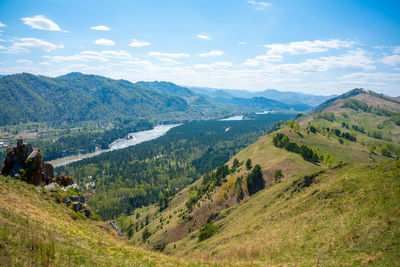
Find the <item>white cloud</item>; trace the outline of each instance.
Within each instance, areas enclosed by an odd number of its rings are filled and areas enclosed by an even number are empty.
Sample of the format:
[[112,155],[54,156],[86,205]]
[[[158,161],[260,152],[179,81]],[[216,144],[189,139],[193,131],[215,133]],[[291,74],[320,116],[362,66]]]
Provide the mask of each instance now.
[[361,83],[380,82],[385,81],[400,82],[400,73],[387,73],[379,72],[371,73],[358,72],[354,73],[348,74],[342,76],[338,78],[338,80],[347,82],[348,83],[354,82]]
[[38,64],[40,65],[51,65],[51,63],[45,61],[40,63]]
[[323,72],[338,69],[353,69],[372,70],[377,68],[372,64],[376,62],[367,56],[365,50],[356,50],[354,51],[350,51],[346,54],[339,56],[321,57],[317,59],[309,59],[301,63],[275,65],[272,69],[279,71],[282,71],[292,73],[317,72]]
[[53,31],[62,31],[60,27],[55,23],[44,16],[42,15],[38,15],[33,17],[29,17],[21,18],[21,19],[24,23],[24,24],[28,25],[32,28],[35,29]]
[[94,41],[95,44],[105,46],[115,46],[115,42],[112,40],[101,38],[102,39],[98,39]]
[[247,59],[245,63],[243,64],[246,66],[253,66],[251,67],[258,66],[263,64],[267,64],[271,62],[278,62],[282,60],[284,58],[280,55],[261,55],[250,59]]
[[23,52],[28,53],[33,49],[37,49],[42,50],[49,52],[57,48],[62,48],[65,46],[61,45],[56,45],[52,43],[40,39],[34,38],[18,38],[20,39],[16,39],[12,40],[13,44],[9,47],[7,53],[16,54]]
[[200,34],[196,36],[198,37],[197,38],[205,40],[211,40],[213,39],[209,36]]
[[111,29],[108,27],[103,25],[99,25],[97,26],[93,26],[89,29],[100,31],[108,31]]
[[393,53],[398,54],[400,54],[400,46],[397,46],[393,47]]
[[142,60],[138,58],[134,58],[134,59],[126,61],[122,61],[121,63],[123,64],[134,65],[152,65],[152,63],[150,61],[146,60]]
[[17,63],[24,64],[28,65],[33,64],[33,61],[25,59],[20,59],[16,61]]
[[6,47],[5,47],[1,45],[0,44],[0,49],[6,49]]
[[69,56],[57,56],[47,57],[45,58],[50,58],[54,61],[58,62],[67,61],[95,61],[106,62],[110,60],[111,59],[131,59],[132,57],[129,53],[123,50],[117,51],[111,50],[107,50],[109,51],[96,52],[98,51],[83,51],[78,54],[73,55]]
[[135,39],[131,39],[132,42],[129,45],[129,46],[134,47],[144,47],[149,46],[152,44],[149,42],[143,41],[139,41]]
[[185,53],[171,53],[155,52],[149,52],[148,54],[151,56],[157,57],[170,58],[186,58],[190,56],[189,54]]
[[292,42],[287,44],[273,44],[265,45],[263,46],[270,49],[266,54],[273,55],[281,55],[287,53],[293,55],[298,55],[312,53],[329,51],[327,50],[331,49],[348,48],[353,46],[356,43],[353,41],[343,41],[334,39],[327,41],[322,41],[318,40],[312,41]]
[[219,50],[212,50],[212,51],[205,53],[203,53],[199,54],[199,57],[204,57],[217,56],[221,56],[225,53],[223,51]]
[[387,65],[392,66],[394,66],[400,64],[400,55],[398,54],[394,55],[388,56],[382,58],[381,61],[382,62]]
[[214,62],[216,63],[208,64],[198,64],[193,67],[196,69],[207,69],[212,70],[210,69],[226,68],[231,67],[234,65],[230,62]]
[[254,6],[256,6],[254,7],[258,10],[264,10],[270,6],[271,6],[271,3],[267,2],[258,2],[254,1],[250,0],[252,1],[248,1],[248,3]]
[[184,63],[175,60],[175,59],[180,58],[186,58],[190,56],[189,54],[185,53],[172,53],[154,52],[149,52],[148,54],[163,62],[164,62],[168,65],[180,65]]
[[246,45],[248,43],[244,42],[239,42],[236,44],[241,45]]
[[6,25],[1,22],[0,23],[0,27],[6,27]]

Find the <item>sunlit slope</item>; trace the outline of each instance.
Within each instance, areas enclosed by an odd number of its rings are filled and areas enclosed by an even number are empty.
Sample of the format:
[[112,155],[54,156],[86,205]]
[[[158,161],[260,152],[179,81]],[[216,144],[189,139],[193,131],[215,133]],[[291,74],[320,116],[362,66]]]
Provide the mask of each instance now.
[[105,222],[89,220],[82,218],[72,219],[71,210],[56,202],[49,194],[38,193],[37,188],[19,180],[0,176],[0,266],[150,266],[163,265],[170,266],[189,265],[187,261],[172,257],[165,256],[159,253],[154,253],[135,247],[127,245],[124,239],[116,236],[111,229]]
[[[280,129],[264,136],[235,156],[240,164],[234,168],[234,158],[227,163],[229,173],[209,191],[205,190],[204,177],[173,198],[166,209],[160,212],[156,205],[136,211],[141,215],[127,218],[130,223],[142,225],[133,233],[132,242],[169,253],[230,262],[270,264],[330,265],[372,263],[380,265],[392,265],[399,262],[400,208],[400,173],[398,157],[400,128],[394,117],[399,110],[397,102],[366,93],[362,93],[338,100],[319,113],[299,117],[295,121],[282,124]],[[292,143],[309,148],[318,157],[317,161],[307,160],[302,155],[274,145],[273,140],[278,134],[282,134]],[[256,165],[260,165],[265,185],[263,189],[254,194],[250,195],[245,181]],[[343,105],[344,99],[363,99],[368,107],[364,110]],[[370,106],[390,110],[390,116]],[[251,170],[247,170],[245,162],[251,158]],[[143,241],[143,232],[146,228],[150,234]],[[276,171],[281,171],[283,177],[275,179]],[[148,226],[142,223],[147,214]],[[194,204],[188,207],[190,199],[195,199]],[[238,186],[239,178],[243,182]]]
[[337,266],[343,264],[355,265],[371,263],[379,265],[394,266],[400,261],[400,182],[399,178],[400,166],[399,161],[382,164],[351,164],[335,169],[331,169],[317,176],[311,186],[297,189],[297,185],[301,178],[292,178],[261,191],[240,204],[224,211],[214,224],[218,229],[214,235],[201,242],[197,241],[198,231],[192,233],[176,244],[176,249],[170,245],[166,249],[179,255],[194,255],[201,258],[214,257],[222,259],[243,260],[272,264],[281,264]]

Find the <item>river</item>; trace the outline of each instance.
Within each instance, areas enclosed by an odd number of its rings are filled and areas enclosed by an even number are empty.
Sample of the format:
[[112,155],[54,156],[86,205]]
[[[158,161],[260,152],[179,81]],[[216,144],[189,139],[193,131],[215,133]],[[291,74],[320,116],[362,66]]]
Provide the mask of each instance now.
[[243,117],[245,116],[241,115],[238,115],[230,117],[223,119],[219,120],[221,121],[232,121],[243,120]]
[[97,150],[96,152],[84,154],[80,154],[61,158],[56,159],[48,162],[55,167],[63,166],[73,162],[79,161],[85,158],[96,156],[102,153],[120,149],[139,144],[143,142],[152,140],[157,138],[163,135],[171,129],[182,124],[169,124],[167,125],[159,125],[150,130],[142,131],[128,134],[126,138],[122,139],[118,139],[109,145],[109,149]]

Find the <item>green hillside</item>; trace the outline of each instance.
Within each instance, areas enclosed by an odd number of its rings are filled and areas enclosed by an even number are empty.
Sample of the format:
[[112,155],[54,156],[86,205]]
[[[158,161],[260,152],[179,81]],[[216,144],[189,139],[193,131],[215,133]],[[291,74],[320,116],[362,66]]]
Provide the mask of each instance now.
[[97,120],[104,121],[121,117],[171,119],[178,115],[182,116],[189,111],[190,105],[182,98],[165,94],[158,91],[141,87],[124,80],[114,80],[100,76],[77,73],[72,73],[55,78],[22,73],[23,74],[8,75],[0,78],[0,96],[1,100],[0,109],[0,125],[12,124],[26,122],[50,122],[54,123]]
[[[162,210],[155,206],[139,209],[131,217],[121,217],[118,222],[124,227],[133,226],[131,242],[150,248],[162,250],[169,254],[182,255],[203,259],[215,259],[259,265],[295,265],[308,266],[319,265],[326,266],[372,264],[380,266],[395,266],[400,261],[400,176],[399,147],[400,127],[396,119],[400,106],[397,102],[366,91],[360,91],[332,102],[318,113],[302,116],[281,125],[279,130],[266,135],[239,153],[227,163],[188,187],[171,200],[168,207]],[[262,182],[258,177],[261,168]]]
[[39,193],[37,188],[22,181],[7,177],[0,176],[0,266],[161,266],[193,266],[199,264],[189,260],[155,253],[127,244],[124,238],[117,236],[107,223],[74,216],[72,211],[63,204],[56,203],[54,195],[49,192],[45,193]]

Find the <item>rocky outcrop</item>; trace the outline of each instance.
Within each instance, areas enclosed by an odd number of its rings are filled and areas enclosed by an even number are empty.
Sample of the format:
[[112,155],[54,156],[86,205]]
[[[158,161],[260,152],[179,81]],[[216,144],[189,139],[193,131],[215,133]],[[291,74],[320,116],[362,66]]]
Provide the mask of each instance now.
[[31,184],[38,185],[47,185],[53,182],[55,182],[62,186],[67,186],[73,184],[73,179],[68,176],[61,176],[59,175],[55,176],[54,167],[49,163],[45,163],[42,158],[39,148],[33,148],[29,143],[23,143],[23,139],[18,139],[17,144],[6,149],[7,155],[0,173],[3,175],[7,175],[24,180]]
[[16,146],[13,146],[6,149],[6,156],[1,172],[2,175],[9,175],[13,177],[17,177],[20,175],[20,171],[24,168],[24,164],[29,155],[33,152],[33,147],[29,144],[24,144],[21,139],[19,139]]
[[[29,144],[23,143],[22,139],[18,139],[17,144],[6,149],[7,155],[1,170],[2,175],[8,175],[14,178],[20,179],[37,186],[40,185],[44,185],[44,190],[56,192],[60,190],[65,193],[70,191],[75,192],[77,194],[65,198],[63,201],[67,207],[71,206],[74,211],[83,214],[86,218],[90,218],[92,214],[85,202],[85,197],[79,193],[81,191],[78,185],[73,183],[73,179],[69,176],[55,175],[54,168],[51,164],[43,161],[39,148],[34,148]],[[41,188],[37,189],[42,192]]]

